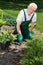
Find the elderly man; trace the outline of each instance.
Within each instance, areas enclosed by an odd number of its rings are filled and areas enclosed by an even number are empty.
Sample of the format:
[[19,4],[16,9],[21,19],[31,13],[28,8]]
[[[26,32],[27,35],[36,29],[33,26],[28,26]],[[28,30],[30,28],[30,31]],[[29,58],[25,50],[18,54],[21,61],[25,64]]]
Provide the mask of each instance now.
[[[33,3],[30,3],[27,8],[28,9],[22,9],[19,13],[17,19],[16,18],[17,26],[16,24],[18,34],[17,39],[18,42],[21,42],[25,39],[32,39],[32,33],[31,32],[35,25],[36,19],[37,18],[35,10],[36,12],[37,8],[37,4]],[[28,27],[31,22],[31,27],[29,29]]]

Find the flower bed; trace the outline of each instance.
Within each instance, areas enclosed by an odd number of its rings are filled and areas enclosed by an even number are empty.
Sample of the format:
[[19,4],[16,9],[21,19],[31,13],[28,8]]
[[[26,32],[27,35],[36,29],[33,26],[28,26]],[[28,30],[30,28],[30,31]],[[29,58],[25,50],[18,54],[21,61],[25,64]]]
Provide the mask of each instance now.
[[10,34],[10,33],[5,31],[3,32],[0,31],[0,40],[1,48],[5,47],[6,49],[7,45],[8,47],[10,43],[15,42],[13,41],[17,38],[16,37],[14,34]]
[[22,58],[20,61],[20,65],[43,65],[43,39],[40,37],[35,37],[35,38],[31,40],[27,40],[27,48],[25,49],[24,50]]

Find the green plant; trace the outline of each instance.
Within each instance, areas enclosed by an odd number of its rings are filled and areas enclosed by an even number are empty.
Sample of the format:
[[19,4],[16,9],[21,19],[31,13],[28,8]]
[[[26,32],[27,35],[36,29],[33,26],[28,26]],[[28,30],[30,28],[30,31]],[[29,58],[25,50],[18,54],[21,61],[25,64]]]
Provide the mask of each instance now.
[[27,40],[27,48],[25,50],[24,48],[23,57],[20,61],[20,65],[43,65],[43,39],[40,37],[35,37],[35,38],[31,40]]
[[5,31],[6,32],[0,32],[0,43],[7,44],[5,43],[9,41],[12,42],[16,39],[16,35],[11,34]]
[[12,16],[6,13],[5,14],[4,12],[3,17],[2,19],[7,22],[6,23],[6,24],[11,26],[15,26],[16,22],[15,18]]
[[0,19],[0,26],[7,24],[6,23],[6,21],[3,21],[5,20]]

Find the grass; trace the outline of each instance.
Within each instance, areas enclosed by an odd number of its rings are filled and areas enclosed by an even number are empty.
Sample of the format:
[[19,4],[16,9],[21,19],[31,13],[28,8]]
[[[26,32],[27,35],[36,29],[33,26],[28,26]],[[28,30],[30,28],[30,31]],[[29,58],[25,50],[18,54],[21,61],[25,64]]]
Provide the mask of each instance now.
[[39,32],[43,32],[43,11],[41,12],[37,12],[37,23],[36,28],[39,30],[41,31]]
[[13,9],[9,10],[5,9],[7,10],[3,10],[6,12],[11,15],[15,18],[16,18],[19,12],[19,10],[11,10]]

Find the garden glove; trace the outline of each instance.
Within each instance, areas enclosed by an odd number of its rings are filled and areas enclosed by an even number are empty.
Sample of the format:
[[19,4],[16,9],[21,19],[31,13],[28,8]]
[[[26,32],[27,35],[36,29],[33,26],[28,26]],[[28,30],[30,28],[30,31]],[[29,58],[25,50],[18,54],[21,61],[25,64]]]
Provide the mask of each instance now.
[[17,39],[18,42],[22,42],[23,41],[23,37],[22,34],[18,34]]
[[29,32],[29,39],[32,39],[32,32]]

